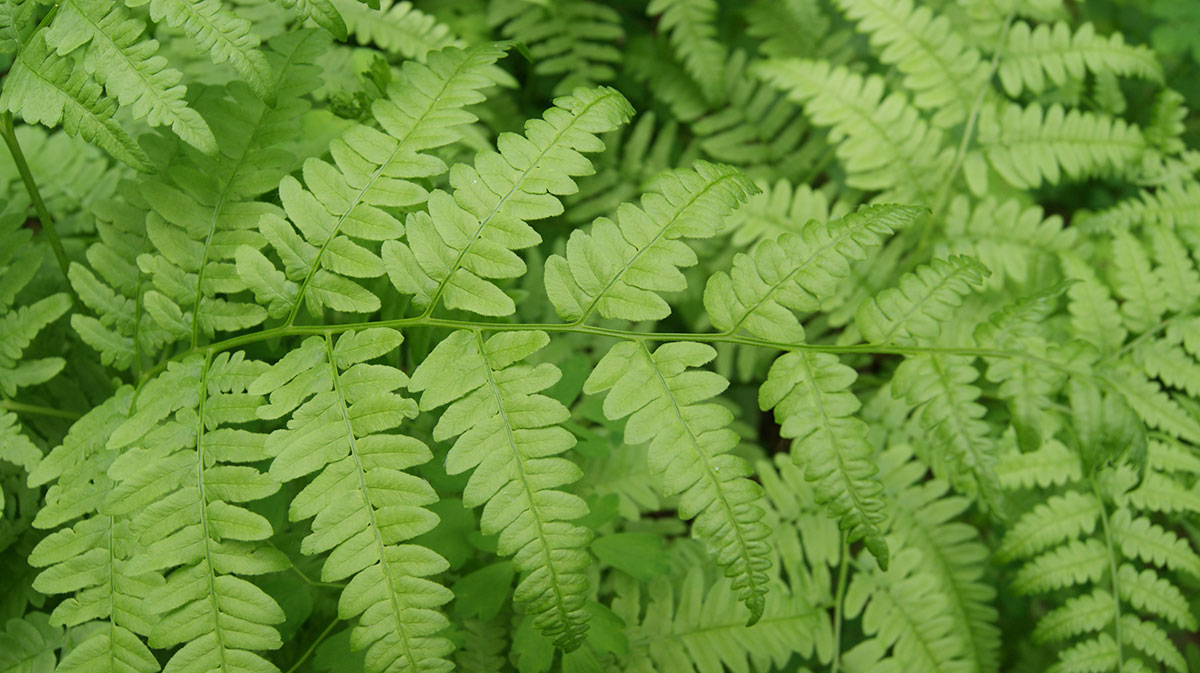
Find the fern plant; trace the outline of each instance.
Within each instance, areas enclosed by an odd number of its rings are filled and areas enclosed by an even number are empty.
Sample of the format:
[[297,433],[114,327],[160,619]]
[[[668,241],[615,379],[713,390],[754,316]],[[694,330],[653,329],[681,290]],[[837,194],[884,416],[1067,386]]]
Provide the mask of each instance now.
[[1200,197],[1191,90],[1162,3],[1041,0],[654,0],[649,3],[517,0],[126,0],[0,1],[0,138],[0,493],[0,673],[337,673],[711,671],[1197,671],[1200,570]]

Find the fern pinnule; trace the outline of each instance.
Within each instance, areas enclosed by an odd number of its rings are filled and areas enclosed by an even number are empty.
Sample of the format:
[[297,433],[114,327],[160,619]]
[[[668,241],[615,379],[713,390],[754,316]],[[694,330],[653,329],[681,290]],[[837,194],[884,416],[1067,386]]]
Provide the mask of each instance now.
[[[158,615],[149,632],[148,644],[155,648],[181,646],[164,666],[164,673],[199,673],[214,669],[236,673],[256,673],[272,667],[259,652],[278,648],[283,643],[274,625],[284,622],[285,614],[273,598],[244,577],[274,572],[290,567],[287,557],[266,542],[273,532],[269,520],[244,506],[278,491],[278,481],[247,464],[265,459],[265,435],[233,427],[253,420],[260,398],[245,392],[245,386],[267,368],[266,364],[246,359],[242,353],[194,356],[173,364],[143,387],[130,415],[109,436],[106,447],[122,451],[107,470],[115,485],[106,495],[100,514],[128,519],[133,533],[143,545],[124,567],[129,575],[161,571],[167,580],[149,591],[140,604],[146,615]],[[160,441],[167,436],[178,437],[177,441]]]
[[574,231],[568,241],[566,256],[554,255],[546,263],[546,289],[561,318],[583,322],[598,311],[603,317],[629,320],[658,320],[666,317],[671,309],[657,293],[684,290],[687,280],[675,268],[695,265],[699,259],[683,239],[713,237],[719,232],[718,223],[755,188],[737,169],[698,161],[691,169],[667,172],[656,178],[649,191],[642,199],[640,207],[625,203],[618,208],[614,220],[599,217],[588,232]]
[[479,333],[460,329],[442,341],[415,371],[409,389],[421,393],[420,404],[422,411],[448,405],[433,432],[438,441],[458,437],[446,458],[446,471],[451,474],[472,471],[463,495],[464,506],[484,506],[480,526],[485,535],[499,534],[498,553],[512,557],[522,577],[515,590],[514,599],[525,604],[526,612],[538,629],[566,651],[578,648],[585,633],[588,616],[584,609],[589,582],[585,572],[591,560],[585,549],[592,532],[573,521],[589,511],[582,498],[561,489],[581,476],[577,465],[559,456],[575,443],[574,437],[560,425],[571,415],[560,402],[539,393],[558,381],[562,373],[551,363],[532,365],[523,362],[550,341],[545,332],[519,331],[501,333],[486,339]]
[[527,222],[560,214],[563,207],[558,197],[576,192],[574,178],[592,173],[591,164],[582,154],[604,149],[598,135],[611,131],[627,121],[633,112],[625,98],[611,88],[577,89],[573,94],[558,98],[542,118],[527,121],[524,137],[508,132],[497,139],[498,152],[481,152],[472,168],[461,164],[449,175],[453,194],[438,190],[429,195],[429,211],[412,214],[406,223],[407,244],[389,240],[383,247],[383,260],[392,283],[403,293],[415,295],[416,303],[432,312],[439,300],[448,308],[458,308],[489,316],[511,315],[516,305],[493,281],[524,275],[527,265],[513,252],[536,245],[542,238]]
[[416,403],[395,392],[409,383],[406,374],[390,366],[368,363],[396,349],[404,341],[399,332],[378,328],[308,339],[256,378],[248,389],[267,396],[268,403],[256,409],[260,418],[290,417],[286,428],[273,432],[262,446],[273,457],[269,474],[283,483],[318,473],[291,501],[289,516],[293,521],[313,518],[312,531],[301,543],[302,554],[328,554],[320,573],[324,582],[348,580],[337,606],[342,618],[359,617],[350,641],[355,649],[366,649],[366,670],[375,673],[390,671],[449,671],[452,646],[443,633],[449,623],[437,609],[452,598],[449,590],[427,577],[443,572],[449,566],[439,554],[410,540],[435,527],[439,518],[425,507],[438,499],[428,482],[406,471],[433,458],[422,442],[393,431],[418,413]]
[[1087,22],[1073,32],[1066,22],[1044,23],[1033,26],[1024,21],[1016,21],[1009,31],[997,72],[1002,85],[1009,96],[1018,97],[1026,90],[1036,94],[1044,91],[1047,85],[1062,86],[1082,79],[1089,73],[1139,77],[1153,81],[1161,81],[1163,74],[1161,66],[1149,47],[1127,45],[1119,33],[1106,37],[1098,35],[1094,26]]
[[914,106],[933,112],[932,123],[939,128],[949,128],[966,120],[987,80],[988,68],[980,53],[955,30],[949,17],[909,0],[836,0],[836,5],[850,18],[858,22],[860,30],[870,35],[872,45],[880,50],[880,61],[894,66],[904,75],[903,84],[912,93]]
[[897,229],[907,226],[922,213],[922,209],[904,206],[882,205],[861,207],[855,212],[828,223],[809,221],[798,234],[785,234],[774,240],[763,240],[748,253],[738,253],[729,272],[718,272],[709,279],[704,294],[704,305],[714,326],[733,335],[743,329],[759,338],[795,342],[804,341],[804,330],[793,311],[805,314],[818,310],[823,302],[834,294],[840,281],[850,276],[850,262],[864,259],[870,249],[878,246]]
[[680,495],[679,514],[684,520],[695,518],[691,534],[702,541],[723,568],[739,600],[748,607],[750,626],[762,618],[768,586],[768,529],[762,521],[761,487],[747,478],[751,469],[743,459],[729,452],[737,445],[737,435],[727,427],[733,419],[727,409],[708,400],[723,391],[729,384],[721,375],[706,371],[690,371],[711,361],[717,353],[705,344],[682,342],[665,343],[652,352],[643,340],[614,345],[595,368],[584,385],[585,393],[607,392],[604,403],[605,417],[614,420],[626,417],[625,441],[631,443],[649,442],[648,465],[665,495]]
[[36,32],[19,50],[0,97],[0,108],[18,115],[28,123],[41,124],[52,127],[61,124],[64,131],[97,145],[119,160],[141,171],[149,171],[151,167],[149,157],[113,118],[117,106],[115,102],[103,96],[103,89],[83,70],[75,67],[71,59],[58,56],[47,42],[45,32]]

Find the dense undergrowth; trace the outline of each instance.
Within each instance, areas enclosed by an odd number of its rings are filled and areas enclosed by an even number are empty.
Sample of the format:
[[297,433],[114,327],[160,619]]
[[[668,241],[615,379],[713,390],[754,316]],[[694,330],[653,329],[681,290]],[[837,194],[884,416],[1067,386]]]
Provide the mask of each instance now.
[[308,673],[812,671],[926,673],[1200,671],[1200,116],[1200,5],[1179,0],[431,0],[414,4],[384,0],[5,0],[1,1],[0,190],[0,673]]

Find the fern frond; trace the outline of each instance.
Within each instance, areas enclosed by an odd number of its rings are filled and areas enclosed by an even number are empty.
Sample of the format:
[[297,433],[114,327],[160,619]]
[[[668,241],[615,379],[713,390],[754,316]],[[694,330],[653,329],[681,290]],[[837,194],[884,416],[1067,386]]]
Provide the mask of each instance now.
[[990,552],[973,528],[960,519],[971,504],[968,498],[948,493],[950,484],[941,480],[925,481],[926,465],[912,458],[911,448],[904,444],[887,449],[880,457],[880,477],[885,485],[890,507],[889,538],[899,549],[912,548],[919,550],[924,562],[919,571],[932,579],[935,590],[944,596],[951,618],[950,630],[957,633],[952,637],[960,643],[961,655],[969,664],[968,670],[983,673],[998,671],[1001,644],[997,610],[994,606],[996,591],[986,577],[982,561]]
[[1088,227],[1099,229],[1114,229],[1122,227],[1133,227],[1140,224],[1158,223],[1168,227],[1180,229],[1193,226],[1200,221],[1200,182],[1192,181],[1171,182],[1153,191],[1143,191],[1138,197],[1126,199],[1107,210],[1092,214],[1083,221]]
[[798,343],[804,340],[804,330],[793,311],[803,313],[815,312],[836,291],[838,283],[850,275],[850,262],[864,259],[869,249],[878,246],[895,230],[908,225],[922,213],[922,209],[895,205],[861,206],[856,212],[828,223],[809,221],[798,234],[784,234],[776,240],[763,240],[749,253],[740,253],[735,257],[733,267],[728,273],[718,272],[709,279],[704,294],[704,304],[714,327],[733,335],[743,329],[760,338]]
[[49,625],[47,616],[43,613],[34,612],[20,619],[16,618],[7,620],[4,631],[0,633],[0,671],[7,673],[17,673],[53,671],[57,662],[56,651],[65,644],[65,635],[62,629]]
[[860,306],[856,315],[856,324],[865,339],[872,343],[914,344],[932,342],[940,334],[942,324],[949,322],[973,286],[979,286],[991,272],[978,261],[968,256],[957,256],[944,259],[936,259],[901,277],[897,287],[887,289]]
[[[1138,654],[1181,672],[1183,659],[1170,640],[1165,625],[1194,630],[1197,619],[1188,610],[1179,589],[1172,583],[1173,575],[1200,577],[1200,557],[1188,542],[1129,507],[1134,500],[1120,493],[1125,487],[1111,487],[1134,475],[1128,467],[1102,468],[1103,474],[1077,475],[1067,491],[1031,508],[1010,528],[1002,544],[1005,556],[1028,559],[1015,575],[1013,587],[1023,593],[1043,593],[1080,586],[1094,585],[1090,592],[1072,597],[1042,618],[1033,634],[1037,640],[1061,642],[1084,637],[1072,646],[1061,645],[1057,667],[1068,671],[1087,658],[1091,670],[1108,670],[1119,665],[1123,657],[1126,669],[1149,670]],[[1084,450],[1089,450],[1087,427],[1078,430]],[[1167,483],[1174,479],[1162,472],[1150,472]],[[1161,456],[1165,449],[1161,444],[1150,449]]]
[[643,341],[618,343],[600,361],[583,387],[590,394],[608,391],[604,404],[605,417],[614,420],[629,417],[625,425],[625,442],[637,444],[649,442],[648,464],[652,473],[658,476],[658,488],[667,495],[680,495],[679,514],[684,520],[695,518],[691,533],[705,544],[732,582],[732,588],[750,611],[749,625],[758,621],[763,613],[767,583],[768,527],[762,522],[761,487],[749,479],[750,468],[743,459],[729,453],[738,443],[737,435],[727,427],[733,420],[729,410],[708,400],[722,392],[729,382],[714,372],[688,370],[705,365],[717,355],[708,345],[684,342],[663,344],[652,353]]
[[1044,502],[1037,505],[1008,530],[1001,545],[997,550],[999,560],[1030,557],[1046,549],[1082,535],[1091,535],[1095,530],[1102,512],[1099,503],[1089,494],[1070,491],[1061,495],[1052,496]]
[[965,121],[988,77],[989,69],[978,50],[967,44],[955,30],[948,17],[924,6],[917,7],[912,0],[838,0],[834,3],[852,20],[857,21],[860,30],[870,35],[872,45],[881,50],[880,59],[883,63],[894,66],[904,75],[903,85],[912,93],[914,106],[933,112],[932,121],[936,127],[948,128]]
[[[95,317],[79,312],[71,316],[71,325],[80,338],[100,354],[101,362],[119,369],[140,368],[146,359],[172,340],[172,336],[143,310],[140,300],[148,280],[134,261],[142,254],[153,248],[144,228],[147,206],[112,199],[99,203],[94,209],[99,240],[88,248],[86,256],[91,268],[80,263],[72,263],[68,275],[73,288],[84,305],[95,313]],[[135,201],[141,201],[140,195],[134,194]]]
[[1148,329],[1157,323],[1167,308],[1166,289],[1154,272],[1147,252],[1140,242],[1127,231],[1116,231],[1112,245],[1113,287],[1121,301],[1122,317],[1127,328],[1132,332],[1137,333]]
[[22,359],[22,354],[42,329],[62,316],[70,307],[70,297],[60,292],[26,306],[22,306],[0,317],[0,392],[11,397],[21,388],[37,385],[50,380],[63,369],[65,362],[61,357],[31,358]]
[[354,649],[366,649],[366,671],[449,671],[451,643],[443,633],[449,623],[437,609],[453,597],[447,589],[425,577],[445,571],[449,564],[436,553],[409,540],[436,527],[439,518],[424,507],[438,500],[429,483],[406,471],[433,458],[427,447],[419,441],[390,431],[417,415],[417,403],[394,392],[409,382],[400,369],[368,362],[397,349],[403,340],[397,331],[375,328],[357,332],[346,332],[335,341],[331,336],[309,338],[260,375],[249,387],[250,392],[268,396],[268,403],[257,410],[259,418],[290,417],[287,428],[270,434],[262,448],[273,457],[269,475],[283,483],[318,473],[291,501],[288,518],[297,521],[314,517],[311,532],[301,543],[302,554],[329,554],[320,572],[323,582],[348,581],[339,601],[340,617],[360,616],[350,640]]
[[20,49],[0,95],[0,108],[18,115],[28,123],[53,127],[61,124],[64,132],[95,144],[117,159],[140,171],[150,171],[151,163],[145,153],[129,135],[113,118],[117,104],[104,96],[101,86],[91,79],[84,70],[75,67],[70,59],[58,56],[45,40],[46,33],[39,31]]
[[46,41],[63,57],[84,46],[82,65],[104,87],[108,95],[130,111],[135,119],[144,119],[152,126],[168,125],[181,139],[204,152],[216,152],[217,142],[206,122],[185,100],[186,88],[180,84],[182,74],[167,65],[167,60],[158,54],[158,41],[141,39],[144,25],[131,17],[121,5],[99,0],[72,0],[63,4],[45,34]]
[[533,72],[538,75],[555,78],[553,90],[556,95],[568,94],[579,86],[588,87],[612,81],[623,58],[619,45],[625,37],[620,14],[614,9],[603,4],[578,0],[563,0],[542,4],[525,0],[500,0],[489,5],[489,23],[500,27],[502,35],[525,44],[533,60]]
[[845,598],[845,615],[852,618],[861,614],[863,632],[875,637],[883,648],[893,647],[893,655],[902,670],[953,671],[965,667],[963,643],[952,636],[953,621],[947,615],[951,607],[946,597],[935,590],[932,578],[920,571],[925,560],[920,551],[910,547],[897,552],[889,569],[885,572],[877,569],[856,573],[847,588]]
[[168,365],[167,370],[143,386],[130,416],[112,432],[105,447],[121,452],[107,472],[116,483],[100,509],[104,515],[130,518],[133,533],[143,545],[124,568],[129,575],[169,571],[165,582],[148,592],[141,604],[145,615],[159,615],[149,633],[149,646],[159,648],[181,645],[164,667],[164,673],[261,673],[275,669],[259,653],[282,645],[274,625],[284,621],[284,612],[268,594],[242,576],[275,572],[290,567],[286,556],[264,543],[273,532],[267,519],[241,505],[273,494],[280,486],[273,478],[244,463],[265,460],[265,436],[232,426],[254,420],[261,398],[244,392],[246,384],[261,374],[267,365],[245,359],[241,353],[195,356]]
[[33,524],[40,528],[52,528],[80,516],[84,518],[43,538],[29,555],[30,565],[43,568],[34,582],[35,589],[48,595],[74,594],[55,607],[50,623],[72,627],[97,619],[100,625],[64,657],[57,670],[67,672],[96,670],[96,662],[122,662],[110,670],[128,673],[156,673],[160,666],[142,639],[152,632],[153,622],[140,609],[149,593],[163,584],[163,577],[156,572],[129,573],[130,557],[143,548],[128,519],[118,519],[98,512],[113,483],[104,473],[119,452],[105,448],[106,441],[129,413],[134,391],[126,386],[75,423],[61,445],[53,449],[30,474],[30,484],[39,485],[53,482],[46,496],[46,506],[38,512]]
[[1022,189],[1036,188],[1045,183],[1056,184],[1065,179],[1078,180],[1100,175],[1128,173],[1139,165],[1147,144],[1138,128],[1120,119],[1074,109],[1067,110],[1057,104],[1044,108],[1036,102],[1025,107],[1010,103],[984,106],[979,123],[979,142],[991,166],[1012,186]]
[[710,109],[712,104],[706,97],[700,86],[676,59],[675,54],[665,40],[654,39],[648,36],[630,38],[624,61],[625,68],[634,79],[644,83],[656,100],[668,107],[672,118],[680,122],[689,122],[698,118]]
[[261,39],[253,32],[250,22],[238,17],[222,6],[220,0],[126,0],[126,6],[139,7],[148,4],[151,18],[156,22],[163,21],[174,28],[178,28],[194,40],[199,48],[208,52],[213,62],[218,64],[228,62],[243,79],[264,100],[270,101],[276,93],[269,88],[271,69],[264,55],[258,49]]
[[1189,256],[1189,247],[1169,228],[1159,225],[1152,225],[1147,228],[1154,258],[1158,265],[1155,269],[1155,276],[1164,289],[1166,309],[1173,312],[1180,312],[1188,310],[1200,294],[1200,274],[1193,256]]
[[872,459],[874,451],[867,438],[867,425],[854,415],[862,405],[850,390],[857,376],[854,370],[842,364],[835,355],[802,351],[785,354],[776,360],[759,392],[759,405],[765,411],[773,409],[782,437],[792,439],[792,460],[805,469],[805,478],[813,484],[817,504],[823,506],[832,517],[840,519],[851,540],[862,539],[883,568],[888,568],[889,551],[884,536],[885,504],[880,496],[884,488],[876,476],[877,469]]
[[1096,346],[1102,356],[1112,353],[1123,344],[1128,333],[1124,325],[1116,302],[1106,286],[1098,280],[1093,269],[1071,251],[1060,255],[1065,277],[1074,281],[1067,291],[1069,312],[1074,333]]
[[1065,228],[1062,218],[1056,215],[1047,215],[1037,206],[1024,207],[1017,199],[999,201],[989,196],[973,206],[967,197],[959,196],[950,201],[946,214],[942,240],[937,243],[934,256],[967,255],[977,259],[992,272],[985,284],[990,289],[1001,289],[1008,284],[1026,287],[1039,285],[1042,280],[1055,277],[1057,270],[1056,253],[1072,250],[1079,238],[1073,227]]
[[702,571],[692,566],[677,592],[668,582],[654,583],[649,586],[643,618],[640,590],[636,586],[614,598],[614,611],[626,620],[629,638],[629,653],[621,659],[623,670],[632,673],[680,672],[767,670],[785,665],[794,654],[809,658],[815,651],[826,652],[832,640],[829,622],[798,583],[794,588],[779,584],[772,587],[772,594],[779,597],[767,605],[762,620],[749,627],[735,613],[737,596],[726,578],[707,586]]
[[919,454],[932,468],[935,474],[969,494],[980,494],[990,506],[998,506],[1000,502],[997,477],[994,470],[997,448],[989,426],[983,419],[987,409],[977,401],[983,392],[974,383],[980,376],[970,357],[932,354],[907,357],[896,370],[892,382],[892,394],[907,401],[914,409],[915,418],[922,429],[927,432],[928,443]]
[[347,25],[333,0],[275,0],[285,7],[295,10],[299,20],[311,19],[338,40],[345,40],[348,36]]
[[455,663],[458,670],[464,673],[492,673],[504,669],[507,641],[506,632],[503,626],[478,619],[466,619],[463,623],[462,635],[464,643],[455,651]]
[[375,9],[357,0],[331,0],[346,22],[349,33],[360,43],[374,45],[390,53],[400,54],[406,58],[424,62],[428,54],[450,47],[465,48],[466,45],[457,40],[448,27],[438,21],[433,17],[414,8],[410,2],[389,0],[381,0]]
[[415,295],[416,303],[432,311],[440,298],[448,308],[459,308],[483,315],[505,316],[515,312],[515,303],[492,281],[524,275],[527,265],[513,252],[538,244],[542,238],[527,222],[553,216],[563,212],[557,197],[577,191],[573,178],[592,173],[591,165],[581,153],[600,151],[604,147],[596,134],[607,132],[626,122],[633,111],[626,100],[612,88],[578,89],[570,96],[560,97],[542,119],[527,121],[525,137],[506,132],[497,139],[498,152],[480,153],[473,168],[462,164],[449,176],[454,195],[438,190],[429,196],[429,211],[412,214],[406,224],[408,244],[388,240],[383,247],[383,262],[394,285],[403,293]]
[[822,135],[813,133],[800,108],[774,87],[753,74],[754,62],[748,63],[745,51],[735,51],[725,64],[724,87],[726,99],[723,105],[705,113],[690,123],[697,148],[709,159],[736,165],[756,177],[776,177],[800,180],[816,169],[818,154],[825,149]]
[[1093,25],[1085,22],[1073,33],[1067,23],[1040,24],[1035,27],[1024,21],[1017,21],[1010,27],[997,72],[1007,94],[1015,98],[1027,90],[1037,95],[1047,87],[1047,79],[1053,86],[1062,86],[1072,81],[1082,80],[1089,72],[1099,75],[1134,76],[1158,82],[1163,78],[1162,68],[1151,49],[1144,46],[1127,45],[1119,32],[1107,37],[1097,35]]
[[1013,449],[1002,454],[996,463],[995,470],[1000,483],[1005,489],[1012,490],[1038,487],[1047,488],[1054,485],[1062,485],[1082,478],[1082,467],[1078,453],[1072,451],[1056,439],[1045,442],[1039,449],[1025,453]]
[[652,0],[645,9],[648,15],[657,17],[659,29],[668,34],[674,50],[687,72],[698,85],[709,102],[720,102],[724,97],[722,82],[727,54],[726,46],[716,38],[716,15],[719,8],[717,0]]
[[559,455],[571,448],[576,439],[559,425],[571,415],[561,403],[538,393],[557,382],[562,373],[549,362],[534,366],[521,362],[548,344],[549,338],[544,332],[503,332],[485,340],[479,332],[460,330],[441,341],[414,373],[409,389],[421,393],[420,409],[429,410],[449,404],[433,432],[438,442],[458,437],[446,458],[446,471],[452,475],[472,470],[462,498],[466,507],[484,506],[480,525],[484,535],[499,534],[498,553],[512,557],[522,576],[514,594],[540,631],[566,651],[578,648],[587,628],[584,608],[589,582],[584,572],[591,561],[585,549],[591,537],[590,531],[572,521],[588,513],[582,499],[559,488],[579,479],[579,468]]
[[658,175],[677,166],[691,165],[699,152],[693,141],[685,146],[678,122],[672,118],[661,125],[654,111],[647,111],[629,126],[620,128],[602,136],[606,149],[594,161],[596,171],[594,175],[581,177],[578,183],[579,192],[563,198],[566,209],[562,217],[573,225],[588,223],[601,216],[610,216],[625,202],[634,200],[648,189]]
[[845,214],[843,204],[830,204],[827,195],[806,185],[793,186],[788,180],[781,179],[772,185],[762,181],[757,183],[758,192],[753,194],[726,219],[726,228],[731,234],[733,245],[743,248],[764,239],[776,240],[784,233],[800,233],[810,220],[825,222]]
[[745,10],[748,34],[761,40],[757,50],[764,56],[780,58],[793,57],[814,57],[818,52],[817,46],[829,30],[830,20],[816,0],[755,0]]
[[461,108],[483,99],[478,90],[493,83],[484,73],[504,52],[488,44],[468,50],[449,49],[431,54],[426,65],[411,61],[404,65],[394,97],[376,102],[372,109],[384,132],[362,125],[353,128],[330,147],[336,166],[317,159],[305,161],[303,175],[307,188],[289,175],[279,184],[280,198],[289,220],[270,215],[260,223],[260,230],[284,264],[281,272],[264,255],[244,245],[236,251],[238,272],[273,317],[295,318],[303,302],[314,315],[326,306],[335,310],[365,313],[379,309],[379,299],[352,279],[383,276],[385,265],[371,248],[361,243],[394,239],[406,231],[399,220],[383,208],[416,206],[426,200],[427,192],[414,179],[439,175],[446,170],[443,161],[425,152],[457,140],[456,127],[476,119]]
[[576,230],[567,242],[566,256],[554,255],[546,261],[545,280],[547,293],[562,319],[584,322],[596,311],[605,317],[636,321],[664,319],[671,309],[658,293],[684,290],[687,282],[677,268],[694,266],[698,260],[694,251],[683,240],[689,238],[708,238],[718,234],[721,221],[755,188],[742,174],[730,167],[698,162],[690,169],[673,171],[659,176],[639,206],[627,203],[618,208],[614,220],[599,217],[588,232]]
[[925,122],[915,107],[900,93],[888,93],[883,79],[877,76],[863,77],[841,66],[833,67],[829,63],[792,59],[769,60],[759,65],[756,71],[775,86],[788,92],[791,98],[803,104],[814,124],[830,128],[830,140],[837,145],[837,153],[847,173],[846,184],[853,188],[882,192],[877,200],[931,205],[953,162],[953,149],[946,147],[943,133]]
[[264,321],[270,312],[238,295],[248,288],[233,271],[237,248],[243,245],[259,249],[267,240],[255,230],[262,216],[281,212],[274,206],[254,198],[278,185],[279,178],[294,168],[298,160],[289,152],[273,143],[279,136],[299,131],[299,118],[310,107],[304,97],[320,83],[312,62],[326,42],[317,30],[301,30],[275,38],[266,54],[276,69],[269,83],[278,95],[270,106],[257,99],[245,84],[237,81],[224,90],[209,89],[196,102],[196,108],[215,121],[221,150],[212,156],[192,152],[174,159],[174,170],[158,178],[142,181],[137,197],[127,194],[122,202],[110,201],[97,208],[101,241],[88,248],[89,268],[73,264],[70,275],[74,289],[97,316],[75,315],[71,322],[83,339],[120,368],[141,364],[139,359],[153,354],[167,342],[189,338],[194,345],[204,335],[250,327]]

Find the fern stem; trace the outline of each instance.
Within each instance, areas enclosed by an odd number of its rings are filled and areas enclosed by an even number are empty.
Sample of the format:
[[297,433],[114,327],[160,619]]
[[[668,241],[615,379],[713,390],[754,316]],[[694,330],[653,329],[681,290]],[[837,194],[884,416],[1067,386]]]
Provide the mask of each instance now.
[[4,409],[18,413],[37,415],[59,418],[70,420],[76,420],[81,417],[80,414],[44,406],[5,400],[0,400],[0,409]]
[[834,623],[833,656],[830,673],[838,673],[840,665],[842,633],[844,618],[844,601],[848,577],[849,555],[848,532],[843,532],[840,559],[838,580],[834,605]]
[[293,673],[311,656],[332,630],[341,620],[335,617],[313,641],[300,657],[289,667],[285,673]]
[[1100,518],[1103,526],[1109,559],[1114,608],[1114,634],[1116,643],[1117,659],[1116,673],[1123,673],[1123,653],[1120,594],[1119,586],[1117,552],[1110,529],[1108,510],[1098,484],[1093,476],[1091,483],[1092,489],[1101,510]]
[[496,323],[438,318],[422,315],[414,317],[327,325],[284,325],[232,337],[203,346],[182,351],[162,361],[142,374],[141,383],[165,369],[169,362],[180,360],[199,352],[214,354],[264,341],[292,336],[326,335],[375,327],[387,327],[395,329],[436,328],[494,331],[537,331],[584,334],[624,340],[665,342],[670,341],[689,341],[707,343],[727,343],[783,351],[807,351],[835,354],[892,355],[938,354],[1026,360],[1077,377],[1087,377],[1085,373],[1058,362],[1020,351],[966,347],[935,347],[878,345],[874,344],[838,345],[781,342],[725,333],[645,332],[567,323]]
[[68,276],[69,262],[53,220],[43,200],[15,134],[12,112],[4,112],[0,117],[0,132],[16,166],[39,219],[42,231],[46,236],[67,286],[74,300],[78,301]]

